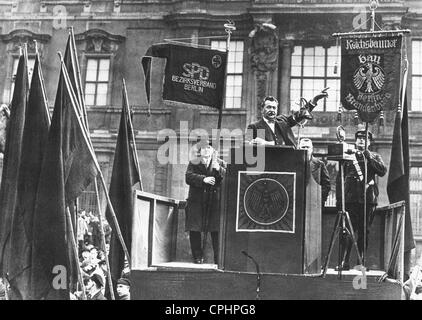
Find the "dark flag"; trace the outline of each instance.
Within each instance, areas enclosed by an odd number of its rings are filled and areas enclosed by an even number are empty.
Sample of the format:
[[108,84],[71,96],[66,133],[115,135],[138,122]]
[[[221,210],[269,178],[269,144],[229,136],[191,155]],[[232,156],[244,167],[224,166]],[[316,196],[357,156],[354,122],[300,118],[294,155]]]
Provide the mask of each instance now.
[[365,122],[373,122],[382,110],[394,110],[399,103],[401,59],[402,36],[380,36],[368,35],[358,37],[342,38],[341,43],[341,102],[344,108],[350,110],[357,110],[361,119]]
[[[81,88],[78,77],[78,65],[76,49],[74,41],[74,36],[72,31],[69,35],[68,40],[66,46],[64,57],[64,63],[68,73],[71,86],[76,96],[78,108],[79,116],[82,120],[83,125],[87,128],[84,115],[84,106],[81,93]],[[72,244],[69,240],[69,253],[71,262],[70,271],[70,277],[73,287],[75,287],[78,278],[77,273],[79,266],[79,258],[74,256],[72,248]],[[74,228],[75,238],[77,237],[77,216],[76,212],[77,206],[77,200],[75,200],[75,204],[70,206],[70,213]],[[75,168],[76,171],[79,171],[79,168]]]
[[20,55],[15,81],[13,96],[10,109],[11,113],[7,131],[6,144],[5,149],[0,194],[0,268],[4,275],[9,269],[7,265],[10,258],[10,234],[13,215],[17,201],[18,179],[21,157],[22,142],[29,85],[26,50],[24,50],[24,54]]
[[404,252],[409,251],[415,247],[411,220],[410,205],[409,168],[409,143],[408,120],[407,94],[405,94],[403,107],[401,112],[398,111],[396,114],[393,135],[389,172],[387,186],[387,192],[390,203],[393,203],[404,200],[406,202],[405,215],[405,223]]
[[73,33],[68,37],[68,39],[64,56],[64,62],[69,75],[70,82],[72,87],[75,93],[78,103],[79,111],[82,117],[82,121],[86,128],[87,124],[85,122],[83,107],[84,109],[84,104],[82,100],[82,90],[80,86],[79,78],[78,73],[78,65],[77,56]]
[[66,220],[66,207],[73,202],[95,177],[97,173],[96,167],[91,152],[89,139],[79,116],[77,101],[69,80],[66,68],[62,62],[53,116],[43,159],[34,213],[31,279],[31,299],[69,299],[69,277],[70,268],[68,250],[69,233],[69,226]]
[[167,59],[165,70],[163,93],[163,99],[169,101],[186,104],[194,105],[207,106],[221,109],[223,102],[223,95],[225,83],[225,75],[227,60],[227,52],[223,51],[172,44],[152,45],[147,51],[142,61],[145,77],[145,85],[148,103],[150,102],[150,92],[151,70],[152,57],[158,57]]
[[42,78],[39,56],[37,55],[35,61],[25,118],[25,123],[22,142],[22,150],[19,174],[18,185],[17,203],[12,222],[10,241],[10,249],[13,255],[9,263],[9,274],[8,278],[11,290],[10,295],[10,299],[29,299],[30,272],[31,262],[31,252],[33,212],[41,167],[43,153],[47,139],[50,122],[48,107],[46,100],[44,84]]
[[[129,107],[127,103],[126,91],[124,87],[122,93],[123,99],[123,103],[115,153],[109,193],[110,197],[123,238],[129,253],[131,249],[132,231],[133,199],[133,190],[140,181],[140,175],[137,164],[132,145],[134,137],[132,135],[133,130],[131,126]],[[113,224],[113,231],[111,239],[109,256],[111,273],[113,282],[118,280],[124,267],[124,263],[125,255],[115,230],[117,229]],[[106,215],[108,221],[113,221],[109,207],[107,208]]]

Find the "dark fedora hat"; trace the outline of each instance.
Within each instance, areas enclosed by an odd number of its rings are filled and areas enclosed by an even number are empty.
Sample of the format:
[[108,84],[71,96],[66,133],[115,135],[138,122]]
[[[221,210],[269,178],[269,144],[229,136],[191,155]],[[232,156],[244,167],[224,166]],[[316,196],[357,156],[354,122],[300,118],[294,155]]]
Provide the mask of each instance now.
[[93,273],[95,274],[92,274],[90,278],[91,278],[91,280],[95,282],[98,288],[99,287],[103,287],[104,285],[104,281],[102,277],[97,273]]

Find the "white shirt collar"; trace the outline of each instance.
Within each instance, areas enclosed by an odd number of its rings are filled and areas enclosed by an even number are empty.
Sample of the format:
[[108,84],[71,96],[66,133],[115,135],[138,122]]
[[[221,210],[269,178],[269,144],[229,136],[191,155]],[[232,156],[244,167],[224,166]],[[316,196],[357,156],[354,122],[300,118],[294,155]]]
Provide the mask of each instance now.
[[271,122],[271,124],[264,116],[263,118],[264,120],[271,129],[274,134],[275,131],[275,122]]

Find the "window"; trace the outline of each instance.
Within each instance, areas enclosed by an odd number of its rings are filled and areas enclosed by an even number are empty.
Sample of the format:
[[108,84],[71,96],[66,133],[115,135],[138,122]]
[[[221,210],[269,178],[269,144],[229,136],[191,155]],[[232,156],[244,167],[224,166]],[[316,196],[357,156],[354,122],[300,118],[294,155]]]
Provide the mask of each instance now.
[[[330,161],[326,161],[326,167],[328,171],[330,179],[331,187],[329,194],[325,203],[325,207],[336,207],[337,200],[336,195],[336,184],[338,172],[339,170],[337,161],[333,161],[329,160]],[[328,151],[324,150],[325,154]]]
[[78,199],[78,209],[82,210],[86,210],[86,212],[92,212],[96,217],[98,214],[98,210],[97,199],[95,191],[94,185],[92,182],[87,188],[87,189],[82,192]]
[[420,167],[410,167],[410,200],[411,218],[413,230],[415,236],[422,236],[422,166]]
[[[97,196],[95,190],[95,185],[92,181],[87,187],[80,195],[78,199],[78,206],[80,210],[86,210],[87,212],[91,211],[96,217],[98,214],[98,209]],[[108,176],[109,170],[109,162],[104,162],[100,161],[99,164],[101,171],[104,175],[105,180]],[[106,200],[105,195],[102,188],[99,187],[98,190],[99,193],[100,207],[104,209],[106,206]],[[104,215],[104,211],[99,213]]]
[[422,40],[413,40],[412,43],[412,92],[411,111],[422,111],[422,97],[420,93],[422,90]]
[[[231,41],[230,44],[229,51],[227,68],[226,89],[225,104],[225,108],[241,108],[242,88],[243,67],[244,41]],[[211,45],[212,49],[226,50],[226,41],[211,41]]]
[[[329,87],[329,98],[322,100],[323,108],[317,108],[316,111],[337,111],[340,104],[340,51],[336,46],[327,48],[324,48],[320,46],[314,47],[295,46],[291,59],[291,82],[290,86],[291,104],[300,103],[300,97],[310,99],[326,87]],[[336,60],[338,64],[337,73],[333,73]]]
[[85,86],[85,101],[86,105],[91,106],[95,105],[98,106],[105,106],[107,103],[107,95],[109,82],[110,60],[109,58],[88,58],[87,61],[86,77]]
[[[13,58],[12,77],[11,87],[10,94],[10,101],[12,100],[16,75],[19,61],[19,57],[14,57],[16,58]],[[33,71],[34,66],[35,62],[35,58],[29,58],[28,56],[28,66],[29,84],[31,83],[31,82]]]

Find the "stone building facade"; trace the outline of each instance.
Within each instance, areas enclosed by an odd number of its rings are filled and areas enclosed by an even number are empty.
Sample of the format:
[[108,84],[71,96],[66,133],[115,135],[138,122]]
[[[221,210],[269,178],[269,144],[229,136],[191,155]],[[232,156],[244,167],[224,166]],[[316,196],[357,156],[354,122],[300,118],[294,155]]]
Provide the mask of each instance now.
[[[30,59],[34,53],[36,40],[41,57],[49,104],[53,107],[59,72],[59,59],[56,51],[64,51],[70,26],[74,29],[88,108],[88,118],[91,137],[106,180],[110,179],[121,107],[121,94],[122,78],[126,80],[130,104],[134,112],[134,125],[144,190],[178,199],[185,199],[188,191],[184,178],[186,163],[168,164],[158,161],[157,153],[163,142],[156,139],[161,129],[174,129],[182,140],[186,132],[180,128],[203,128],[209,131],[216,127],[218,115],[216,110],[176,108],[166,104],[161,98],[163,61],[155,60],[152,87],[151,114],[149,117],[140,60],[150,45],[168,39],[183,38],[192,43],[224,48],[226,35],[223,24],[230,20],[235,23],[236,30],[232,33],[227,83],[226,106],[223,112],[222,128],[242,130],[259,116],[259,101],[266,95],[274,95],[280,102],[280,112],[286,114],[296,107],[301,96],[308,99],[324,87],[330,87],[328,100],[313,111],[315,118],[300,131],[300,135],[313,138],[316,153],[322,156],[327,153],[327,144],[335,141],[335,129],[341,123],[346,129],[348,141],[352,142],[356,127],[352,113],[343,113],[340,123],[337,118],[339,105],[340,74],[333,69],[340,64],[339,51],[333,33],[370,29],[369,1],[365,0],[113,0],[99,0],[83,1],[67,0],[49,1],[11,0],[0,2],[0,72],[3,76],[0,82],[0,103],[9,104],[13,85],[13,79],[20,45],[28,43]],[[409,28],[411,32],[406,41],[410,68],[408,79],[410,122],[412,215],[416,239],[422,240],[422,99],[418,94],[422,89],[422,4],[417,0],[380,0],[376,13],[376,27],[386,30]],[[386,114],[384,126],[374,123],[369,126],[376,138],[373,148],[389,164],[394,114]],[[380,205],[389,204],[386,193],[387,177],[378,180],[381,192]],[[82,201],[83,205],[94,208],[92,192],[87,191]],[[262,23],[272,23],[277,29],[262,28]],[[332,197],[327,206],[333,206]]]

